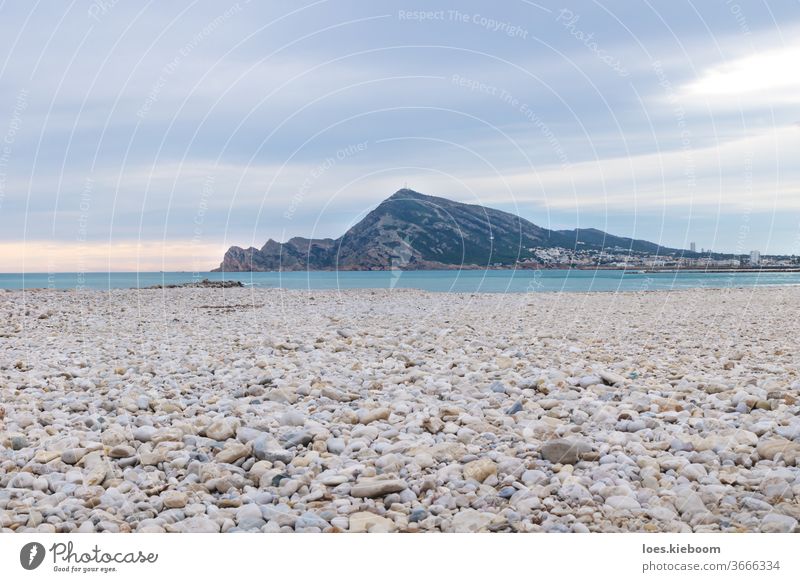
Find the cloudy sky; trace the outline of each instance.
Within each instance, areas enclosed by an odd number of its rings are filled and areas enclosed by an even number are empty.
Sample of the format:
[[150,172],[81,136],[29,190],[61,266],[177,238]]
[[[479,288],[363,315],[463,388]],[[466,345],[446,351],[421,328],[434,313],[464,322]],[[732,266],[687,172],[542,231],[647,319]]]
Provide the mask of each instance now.
[[502,208],[550,228],[594,227],[675,247],[711,248],[722,252],[800,253],[800,114],[797,97],[800,92],[800,5],[797,0],[688,2],[680,0],[531,2],[399,1],[142,2],[106,0],[65,2],[0,2],[0,271],[151,270],[204,270],[216,266],[228,245],[260,246],[269,238],[284,240],[293,236],[335,237],[403,185],[425,193]]

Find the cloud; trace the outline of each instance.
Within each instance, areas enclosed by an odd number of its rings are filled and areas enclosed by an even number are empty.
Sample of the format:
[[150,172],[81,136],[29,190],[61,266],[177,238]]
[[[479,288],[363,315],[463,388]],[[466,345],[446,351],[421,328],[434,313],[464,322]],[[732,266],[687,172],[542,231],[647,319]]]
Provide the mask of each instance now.
[[800,140],[800,132],[791,125],[700,148],[680,149],[580,162],[565,166],[555,165],[533,168],[522,168],[504,173],[503,180],[509,187],[505,189],[496,175],[473,175],[464,177],[467,184],[483,195],[484,202],[537,204],[550,209],[566,210],[648,212],[681,209],[720,213],[748,210],[800,210],[800,173],[796,167],[795,156]]
[[728,62],[719,64],[705,70],[699,79],[684,86],[681,93],[681,100],[694,104],[709,105],[713,108],[766,108],[789,105],[796,106],[797,97],[800,92],[800,77],[795,72],[800,61],[800,43],[784,47],[755,53]]

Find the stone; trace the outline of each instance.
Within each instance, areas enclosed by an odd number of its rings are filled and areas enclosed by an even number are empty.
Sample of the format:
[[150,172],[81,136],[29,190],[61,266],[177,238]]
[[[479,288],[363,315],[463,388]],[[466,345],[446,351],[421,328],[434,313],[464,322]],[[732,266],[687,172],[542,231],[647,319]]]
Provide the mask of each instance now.
[[239,528],[248,530],[259,529],[264,526],[266,522],[263,517],[261,510],[256,504],[248,504],[240,507],[236,513],[236,522]]
[[161,495],[164,507],[173,509],[178,508],[182,508],[186,506],[188,499],[186,493],[175,491],[167,491]]
[[527,486],[532,486],[540,484],[546,482],[548,479],[547,474],[542,471],[538,470],[526,470],[521,476],[521,481]]
[[346,475],[336,474],[320,474],[317,478],[318,482],[325,486],[334,487],[346,483],[350,480]]
[[123,458],[132,457],[137,453],[133,447],[126,445],[118,445],[111,448],[108,454],[111,458],[121,459]]
[[295,523],[295,529],[306,528],[313,528],[315,527],[323,530],[331,525],[327,521],[323,519],[318,515],[312,512],[308,511],[300,515]]
[[305,423],[305,416],[298,411],[290,409],[283,414],[280,418],[280,424],[284,426],[303,426]]
[[496,474],[497,470],[497,466],[495,462],[487,458],[483,458],[468,463],[463,466],[462,471],[465,479],[472,479],[482,483],[491,475]]
[[384,406],[380,408],[374,409],[366,411],[359,415],[359,423],[364,425],[380,420],[385,420],[389,418],[390,414],[390,410]]
[[472,533],[484,531],[491,525],[493,518],[492,514],[478,511],[474,509],[463,509],[454,516],[451,522],[451,531],[457,533]]
[[429,514],[427,510],[422,507],[418,507],[413,510],[409,516],[409,523],[415,523],[421,521],[427,518]]
[[70,448],[62,452],[61,457],[61,461],[66,464],[70,465],[74,465],[81,461],[88,451],[86,448]]
[[788,464],[794,465],[800,455],[800,444],[786,439],[769,439],[759,441],[756,447],[756,451],[762,459],[773,460],[780,454]]
[[769,513],[762,518],[760,528],[762,532],[775,533],[789,533],[796,532],[798,528],[798,520],[790,516],[776,513]]
[[303,447],[308,445],[313,439],[313,433],[306,430],[301,430],[289,433],[283,437],[283,443],[284,447],[289,448],[299,446]]
[[232,463],[248,455],[250,451],[248,446],[237,442],[233,442],[225,446],[215,457],[216,461],[222,463]]
[[586,375],[579,379],[578,383],[582,388],[586,388],[603,383],[602,378],[596,375]]
[[175,531],[179,531],[185,533],[220,533],[220,524],[209,518],[204,516],[195,516],[178,523]]
[[541,448],[540,452],[543,458],[553,464],[562,464],[573,465],[580,461],[582,455],[592,451],[591,445],[582,441],[574,440],[559,439],[547,442]]
[[329,453],[336,455],[340,455],[345,451],[346,445],[344,439],[340,438],[336,438],[330,437],[326,442],[326,448]]
[[10,442],[12,450],[17,451],[21,450],[29,446],[28,439],[23,435],[18,434],[10,436]]
[[178,428],[170,427],[165,427],[157,430],[150,435],[150,442],[157,444],[164,442],[179,442],[183,440],[184,435],[183,431]]
[[34,460],[36,463],[40,463],[44,464],[61,457],[62,452],[58,451],[49,451],[39,449],[34,455]]
[[134,429],[132,435],[135,440],[141,442],[149,442],[156,435],[157,431],[155,427],[146,425],[145,426],[141,426]]
[[28,489],[32,489],[35,481],[35,477],[31,473],[27,472],[21,472],[12,477],[9,485],[13,488]]
[[111,470],[107,462],[100,462],[93,467],[86,476],[84,481],[87,486],[93,486],[100,485],[105,481]]
[[240,425],[238,419],[232,419],[227,418],[217,420],[206,427],[205,431],[206,437],[219,441],[224,441],[234,437]]
[[608,497],[605,501],[605,504],[616,510],[627,511],[637,511],[641,510],[641,506],[635,498],[628,496],[617,495]]
[[259,460],[265,460],[271,462],[281,462],[288,465],[294,457],[294,454],[280,445],[275,439],[265,434],[253,441],[253,446],[252,451],[255,458]]
[[517,413],[522,411],[523,409],[523,404],[522,400],[517,400],[513,405],[506,410],[506,414],[511,415],[517,414]]
[[352,533],[387,533],[396,531],[396,526],[393,521],[385,517],[379,516],[370,512],[357,512],[350,515],[349,520],[349,531]]
[[505,499],[510,499],[517,491],[516,487],[508,486],[503,488],[498,492],[498,496]]
[[684,520],[692,522],[695,521],[710,522],[711,514],[700,496],[696,492],[683,490],[676,492],[677,494],[673,501],[674,506]]
[[619,384],[623,384],[627,381],[623,376],[609,371],[599,372],[599,376],[604,383],[611,386]]
[[393,493],[400,492],[407,488],[407,484],[403,481],[399,480],[372,480],[359,482],[353,485],[350,491],[351,497],[365,497],[369,498],[380,497]]

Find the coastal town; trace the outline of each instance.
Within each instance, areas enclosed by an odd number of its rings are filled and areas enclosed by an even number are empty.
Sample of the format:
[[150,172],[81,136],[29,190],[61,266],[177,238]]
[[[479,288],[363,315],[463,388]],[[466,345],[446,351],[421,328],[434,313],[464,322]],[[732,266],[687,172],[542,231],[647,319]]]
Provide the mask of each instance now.
[[[632,269],[652,271],[693,270],[736,271],[793,271],[800,270],[800,255],[766,255],[754,250],[746,254],[722,254],[702,249],[698,252],[694,248],[681,254],[668,252],[661,254],[644,252],[621,247],[605,248],[601,250],[594,248],[581,249],[581,242],[574,248],[552,247],[535,247],[527,249],[527,255],[518,261],[516,266],[524,268],[559,269],[565,268],[586,269]],[[505,266],[496,263],[496,267]]]

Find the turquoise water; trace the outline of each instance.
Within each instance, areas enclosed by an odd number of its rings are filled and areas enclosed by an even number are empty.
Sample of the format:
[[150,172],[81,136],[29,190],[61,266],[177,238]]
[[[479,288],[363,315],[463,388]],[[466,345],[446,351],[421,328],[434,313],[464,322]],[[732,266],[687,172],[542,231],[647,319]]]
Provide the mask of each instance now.
[[196,281],[206,278],[213,280],[238,280],[255,287],[297,289],[412,288],[438,292],[537,292],[636,291],[682,289],[705,287],[714,288],[787,285],[800,285],[800,273],[640,273],[618,270],[586,271],[582,270],[508,271],[486,271],[333,272],[201,273],[182,272],[100,273],[62,273],[0,274],[0,289],[60,288],[92,289],[131,288]]

